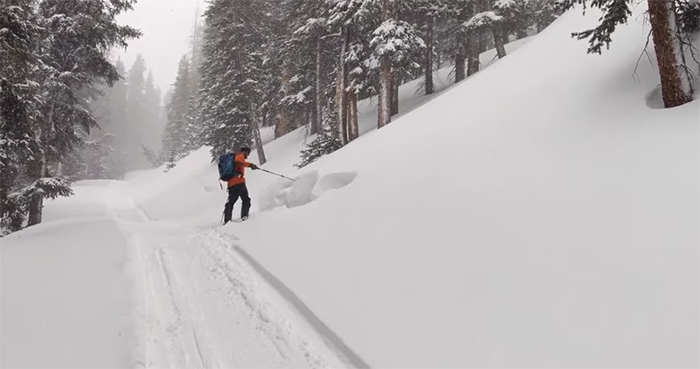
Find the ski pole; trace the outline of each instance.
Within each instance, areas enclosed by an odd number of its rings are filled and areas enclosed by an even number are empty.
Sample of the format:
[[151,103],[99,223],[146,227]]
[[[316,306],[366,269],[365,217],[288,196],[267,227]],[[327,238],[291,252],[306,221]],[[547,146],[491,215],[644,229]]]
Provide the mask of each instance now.
[[270,171],[265,169],[261,168],[258,167],[258,169],[273,175],[278,176],[292,181],[296,181],[295,180],[286,176],[276,173]]

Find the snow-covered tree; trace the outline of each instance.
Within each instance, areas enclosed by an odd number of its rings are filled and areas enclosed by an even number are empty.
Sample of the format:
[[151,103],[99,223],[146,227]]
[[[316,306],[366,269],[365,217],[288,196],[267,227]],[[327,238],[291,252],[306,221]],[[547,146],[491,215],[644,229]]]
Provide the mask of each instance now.
[[370,55],[369,36],[378,26],[381,21],[382,8],[380,3],[376,1],[356,0],[328,0],[328,25],[339,37],[340,48],[337,55],[337,79],[335,83],[336,95],[335,104],[337,111],[337,121],[334,125],[339,136],[340,141],[343,145],[359,136],[357,109],[358,95],[376,93],[376,89],[373,89],[371,66],[367,63]]
[[[396,5],[393,0],[383,0],[383,22],[373,33],[373,37],[369,44],[372,51],[370,65],[379,65],[379,91],[378,128],[391,122],[391,111],[394,76],[399,65],[404,64],[411,64],[412,56],[420,56],[426,45],[411,24],[405,21],[399,20]],[[414,63],[416,67],[419,65]]]
[[426,96],[435,92],[435,87],[433,79],[433,73],[436,67],[434,59],[438,37],[437,31],[438,21],[446,15],[448,10],[447,3],[443,0],[412,0],[401,3],[406,8],[404,12],[413,19],[415,28],[420,31],[421,38],[425,41],[424,58],[422,61],[424,78],[424,89]]
[[473,17],[477,12],[483,2],[472,0],[445,0],[446,23],[442,30],[440,36],[442,43],[443,52],[449,56],[454,60],[454,69],[455,83],[462,81],[467,76],[477,72],[479,66],[478,55],[482,48],[478,46],[482,39],[482,35],[480,31],[468,32],[463,24]]
[[557,0],[529,0],[530,12],[536,32],[539,33],[552,23],[561,13],[561,9],[557,5]]
[[188,148],[187,142],[193,138],[189,137],[188,122],[192,84],[191,78],[190,63],[187,56],[183,56],[180,61],[178,69],[178,73],[173,88],[173,92],[170,101],[166,104],[167,114],[167,125],[164,132],[163,137],[161,156],[172,165],[183,156],[188,153]]
[[83,142],[83,133],[96,126],[96,121],[88,108],[88,101],[93,96],[95,84],[100,82],[110,85],[120,78],[115,67],[107,58],[107,51],[115,46],[125,47],[129,39],[140,36],[139,32],[130,27],[118,25],[116,21],[117,14],[132,8],[133,0],[114,0],[99,2],[84,0],[42,0],[35,9],[39,28],[37,47],[35,53],[40,61],[35,70],[40,89],[37,96],[39,115],[33,130],[40,146],[38,154],[28,165],[27,177],[35,182],[22,194],[30,196],[28,225],[40,223],[44,197],[51,197],[50,189],[60,194],[69,193],[57,187],[62,181],[44,179],[51,176],[48,169],[51,162],[60,162]]
[[32,130],[32,117],[36,114],[32,96],[35,90],[30,74],[32,66],[36,64],[34,50],[38,31],[32,2],[21,0],[0,0],[0,53],[0,89],[0,236],[8,231],[15,231],[21,228],[26,217],[26,204],[11,193],[17,187],[26,168],[22,165],[32,159],[34,153],[38,151],[39,145]]
[[[212,155],[217,158],[225,149],[235,146],[250,145],[255,141],[259,141],[260,103],[264,94],[262,81],[265,77],[264,60],[264,47],[267,42],[265,24],[269,4],[260,1],[244,0],[233,2],[225,0],[214,0],[205,13],[207,26],[204,38],[200,88],[200,105],[201,123],[203,127],[203,143],[212,146]],[[261,163],[265,162],[261,144],[255,144]]]
[[160,149],[162,133],[165,127],[160,125],[161,103],[161,91],[155,84],[152,72],[149,69],[146,80],[144,91],[144,98],[146,109],[144,119],[144,128],[143,145],[151,148],[155,151],[159,151]]
[[147,69],[145,60],[141,54],[138,54],[127,74],[126,115],[125,146],[125,150],[126,170],[144,169],[148,166],[142,148],[147,130],[146,126],[148,123],[147,119],[149,108],[146,98],[146,85]]

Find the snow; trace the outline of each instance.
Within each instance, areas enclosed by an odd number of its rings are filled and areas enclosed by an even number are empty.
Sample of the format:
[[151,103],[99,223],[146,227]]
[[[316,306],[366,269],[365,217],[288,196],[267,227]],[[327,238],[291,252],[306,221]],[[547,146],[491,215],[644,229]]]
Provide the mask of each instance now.
[[[449,89],[449,67],[437,71],[438,93],[428,97],[416,95],[420,80],[400,87],[401,113],[388,126],[376,131],[376,100],[360,102],[360,139],[300,170],[294,168],[305,140],[301,129],[273,141],[271,128],[263,129],[269,161],[263,168],[295,178],[294,182],[259,171],[246,172],[255,216],[246,222],[217,227],[225,200],[207,147],[192,153],[166,174],[160,169],[133,173],[124,182],[94,181],[77,183],[75,196],[50,202],[45,209],[46,223],[1,239],[0,366],[189,367],[695,367],[699,364],[700,176],[698,101],[673,109],[651,109],[646,99],[658,84],[657,71],[641,62],[634,79],[631,74],[646,40],[640,5],[630,23],[614,33],[611,49],[602,55],[586,55],[586,43],[570,39],[570,33],[588,28],[599,19],[595,11],[566,13],[540,35],[508,45],[508,57]],[[493,62],[495,50],[481,55],[483,65]]]
[[485,11],[487,12],[482,12],[475,15],[468,21],[463,24],[465,28],[471,29],[472,28],[476,28],[488,25],[494,22],[500,21],[503,17],[497,14],[493,11]]

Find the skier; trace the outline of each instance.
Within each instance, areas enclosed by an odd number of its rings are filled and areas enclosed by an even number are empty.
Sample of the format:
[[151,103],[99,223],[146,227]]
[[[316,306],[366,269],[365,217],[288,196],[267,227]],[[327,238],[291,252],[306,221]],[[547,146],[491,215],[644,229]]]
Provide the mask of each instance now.
[[240,152],[236,153],[233,149],[229,150],[229,154],[233,156],[234,175],[227,181],[228,193],[228,199],[224,209],[224,224],[228,223],[232,217],[232,211],[235,203],[240,196],[242,201],[241,216],[242,222],[248,218],[251,202],[245,182],[245,167],[249,167],[253,170],[257,170],[258,166],[252,163],[246,161],[251,152],[250,147],[244,146],[240,148]]

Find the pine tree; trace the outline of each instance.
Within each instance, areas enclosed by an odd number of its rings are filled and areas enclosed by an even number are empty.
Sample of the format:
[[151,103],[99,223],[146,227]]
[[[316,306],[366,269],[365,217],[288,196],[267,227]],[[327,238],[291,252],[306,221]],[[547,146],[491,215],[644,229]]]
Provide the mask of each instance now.
[[530,9],[530,13],[532,16],[532,21],[534,24],[536,32],[538,33],[542,31],[554,21],[561,13],[560,9],[555,0],[530,0],[529,3]]
[[323,0],[285,0],[282,8],[285,14],[286,30],[287,37],[282,39],[281,50],[279,58],[285,66],[291,70],[288,74],[288,84],[284,86],[281,101],[277,109],[285,109],[287,117],[292,121],[308,122],[308,133],[312,135],[318,133],[328,109],[327,103],[329,95],[333,93],[331,87],[332,79],[328,77],[334,73],[334,65],[336,58],[332,55],[337,46],[337,36],[330,34],[327,26],[328,8]]
[[[649,10],[649,21],[651,25],[651,34],[654,45],[661,83],[661,90],[664,103],[667,108],[675,107],[691,101],[695,91],[695,85],[698,76],[692,72],[693,68],[687,64],[693,63],[700,67],[695,54],[697,49],[692,45],[693,27],[687,27],[688,24],[699,24],[698,17],[700,10],[695,12],[691,9],[698,9],[700,6],[686,6],[682,4],[691,2],[680,0],[648,0]],[[599,25],[595,28],[575,33],[571,36],[581,39],[588,39],[589,43],[588,53],[601,53],[603,47],[609,48],[612,34],[620,24],[625,24],[632,13],[630,8],[631,2],[627,0],[600,0],[590,2],[591,6],[602,9],[603,14]],[[589,4],[587,0],[564,0],[561,5],[564,10],[569,9],[577,4]],[[685,17],[690,14],[690,18]]]
[[[190,63],[190,81],[191,85],[186,118],[186,139],[184,143],[184,150],[188,152],[195,150],[205,144],[200,140],[202,125],[200,124],[201,116],[199,101],[200,82],[201,78],[200,71],[203,58],[202,52],[204,39],[205,30],[204,23],[200,20],[201,16],[197,8],[191,39],[191,48],[189,57]],[[164,113],[167,119],[167,107]]]
[[146,87],[146,74],[147,70],[144,58],[141,54],[138,54],[132,66],[129,70],[127,80],[126,121],[125,144],[125,150],[126,170],[142,169],[149,166],[145,159],[142,148],[147,130],[147,119],[149,107],[145,97]]
[[126,171],[127,132],[129,128],[127,102],[127,85],[125,79],[126,75],[126,69],[122,60],[117,60],[116,65],[117,72],[121,77],[114,85],[105,92],[110,105],[110,126],[104,128],[105,132],[112,134],[114,136],[113,145],[113,149],[110,160],[113,164],[108,178],[117,179],[122,179]]
[[433,73],[436,66],[434,60],[436,49],[436,44],[438,36],[437,31],[437,21],[447,14],[447,4],[442,0],[412,0],[402,3],[405,12],[413,19],[414,28],[420,31],[420,36],[425,42],[425,49],[423,62],[424,86],[425,95],[429,95],[435,92],[435,87],[433,79]]
[[190,138],[188,134],[188,116],[189,112],[192,83],[191,78],[190,63],[187,56],[183,56],[180,61],[176,80],[173,86],[173,92],[171,98],[166,107],[168,122],[163,135],[162,154],[167,160],[170,165],[174,166],[174,163],[188,152],[187,142]]
[[376,93],[374,80],[379,81],[370,71],[374,66],[369,64],[370,56],[369,38],[367,36],[371,31],[377,28],[382,19],[377,15],[382,14],[381,4],[375,1],[351,0],[328,0],[328,25],[331,29],[339,34],[340,49],[338,53],[337,79],[335,84],[336,94],[335,105],[337,110],[335,127],[342,145],[346,144],[359,136],[357,104],[360,95]]
[[144,119],[144,128],[143,145],[148,147],[157,152],[160,150],[162,133],[165,127],[160,125],[161,101],[161,93],[159,88],[155,86],[152,72],[149,69],[146,80],[144,91],[144,100],[146,108]]
[[405,64],[411,65],[414,54],[419,56],[425,48],[425,43],[419,36],[413,26],[409,22],[398,20],[398,10],[393,0],[383,0],[383,22],[373,33],[373,38],[370,42],[373,61],[370,61],[370,65],[379,65],[380,73],[380,78],[378,120],[378,128],[391,122],[392,113],[391,108],[391,96],[397,94],[392,92],[393,85],[398,86],[394,79],[400,65]]
[[22,196],[29,199],[28,225],[32,225],[41,222],[44,198],[71,193],[69,189],[60,187],[66,184],[56,178],[48,179],[50,162],[60,162],[83,143],[82,133],[87,132],[97,124],[87,106],[95,84],[100,81],[109,85],[113,84],[119,77],[115,68],[106,57],[105,51],[111,46],[126,46],[127,40],[139,36],[139,32],[127,26],[121,26],[116,23],[116,15],[132,7],[133,0],[114,0],[98,3],[87,0],[42,0],[35,9],[40,31],[38,35],[40,42],[35,52],[40,60],[35,71],[40,87],[38,109],[41,113],[38,117],[34,131],[40,147],[38,154],[28,165],[27,177],[35,182],[22,191]]
[[19,230],[23,225],[26,215],[26,200],[12,193],[16,188],[25,168],[21,164],[33,159],[33,153],[38,151],[39,145],[34,136],[31,125],[32,117],[36,114],[32,100],[33,89],[21,86],[32,86],[30,71],[36,60],[32,52],[35,47],[37,29],[32,2],[20,0],[0,0],[0,37],[0,69],[0,237],[6,232]]
[[[207,26],[204,39],[202,64],[201,68],[200,103],[201,121],[204,132],[202,142],[212,147],[212,156],[216,157],[225,150],[234,146],[251,145],[258,136],[260,109],[258,103],[264,94],[261,82],[264,72],[261,67],[264,61],[263,47],[267,42],[264,22],[267,9],[265,2],[247,0],[232,2],[225,0],[214,0],[205,13]],[[264,158],[262,145],[255,145],[262,163]]]

